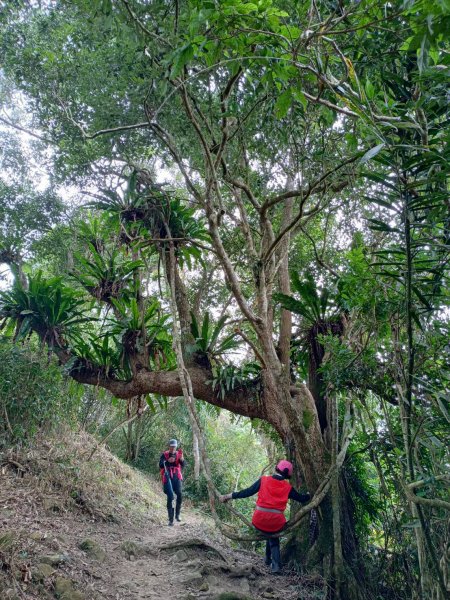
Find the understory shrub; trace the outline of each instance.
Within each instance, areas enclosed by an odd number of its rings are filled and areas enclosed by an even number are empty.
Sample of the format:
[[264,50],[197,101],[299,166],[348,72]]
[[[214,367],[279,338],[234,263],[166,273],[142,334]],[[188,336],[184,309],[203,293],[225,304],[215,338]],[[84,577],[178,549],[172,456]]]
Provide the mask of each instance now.
[[49,431],[59,424],[75,424],[82,397],[82,387],[72,381],[65,379],[56,361],[41,349],[26,344],[16,345],[6,338],[0,338],[0,448],[10,445],[30,441],[39,430]]

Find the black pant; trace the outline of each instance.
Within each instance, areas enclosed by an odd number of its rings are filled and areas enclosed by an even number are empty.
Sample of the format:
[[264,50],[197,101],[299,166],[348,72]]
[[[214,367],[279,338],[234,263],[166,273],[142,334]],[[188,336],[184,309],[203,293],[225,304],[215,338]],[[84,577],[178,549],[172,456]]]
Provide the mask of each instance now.
[[280,539],[281,538],[278,537],[274,538],[270,538],[266,540],[266,556],[271,556],[274,548],[278,547],[279,549],[280,543]]
[[[266,565],[271,563],[272,567],[272,572],[280,572],[281,568],[280,537],[271,537],[266,539],[266,546],[265,553]],[[264,534],[270,533],[261,530],[255,527],[257,530]],[[276,532],[270,532],[273,533],[280,533],[285,527]],[[276,569],[276,571],[273,570]]]
[[182,481],[178,479],[175,474],[170,480],[170,482],[165,482],[163,488],[164,492],[167,496],[167,506],[168,510],[173,509],[173,505],[174,493],[176,496],[176,513],[178,516],[181,508],[182,500]]

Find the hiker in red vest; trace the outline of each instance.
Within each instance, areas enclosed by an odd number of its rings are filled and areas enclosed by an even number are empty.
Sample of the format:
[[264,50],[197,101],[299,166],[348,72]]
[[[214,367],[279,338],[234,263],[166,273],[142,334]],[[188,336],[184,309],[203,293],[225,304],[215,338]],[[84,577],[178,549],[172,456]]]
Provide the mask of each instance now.
[[[277,465],[275,472],[272,476],[263,476],[247,489],[220,496],[220,502],[227,502],[233,499],[250,497],[258,493],[256,505],[251,524],[260,531],[266,533],[276,533],[281,532],[286,523],[286,519],[284,513],[289,499],[304,503],[310,500],[310,494],[299,494],[290,484],[287,480],[292,476],[293,466],[288,460],[281,460]],[[265,563],[271,566],[272,573],[279,574],[281,570],[280,542],[279,537],[267,538],[266,545]]]
[[[184,466],[184,460],[182,448],[177,449],[178,445],[177,440],[171,439],[169,442],[169,449],[162,453],[159,464],[163,485],[164,492],[167,496],[168,522],[169,527],[174,525],[174,512],[176,520],[180,522],[180,514],[182,502],[182,470]],[[176,496],[176,506],[174,511],[173,505],[174,493]]]

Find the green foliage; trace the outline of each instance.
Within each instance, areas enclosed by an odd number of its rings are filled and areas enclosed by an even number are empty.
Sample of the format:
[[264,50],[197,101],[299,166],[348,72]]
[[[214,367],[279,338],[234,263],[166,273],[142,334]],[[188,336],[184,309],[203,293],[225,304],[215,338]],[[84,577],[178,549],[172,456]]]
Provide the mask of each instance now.
[[139,211],[143,211],[145,197],[139,194],[137,190],[137,172],[134,170],[127,180],[125,191],[121,194],[115,190],[104,188],[100,190],[100,197],[95,201],[88,203],[86,207],[95,209],[118,215],[123,222],[132,221],[141,216]]
[[80,335],[77,333],[72,336],[72,346],[74,353],[70,360],[64,364],[64,368],[67,373],[76,373],[76,371],[93,370],[99,368],[100,372],[106,376],[128,378],[130,374],[127,362],[124,367],[117,345],[110,334],[106,333],[102,338],[95,332],[84,333]]
[[4,338],[0,338],[0,408],[2,415],[0,422],[0,447],[8,446],[12,444],[29,442],[40,429],[50,430],[63,424],[75,424],[78,412],[81,406],[82,387],[70,380],[64,380],[56,361],[29,345],[19,346]]
[[378,487],[378,480],[376,471],[371,463],[367,463],[364,459],[355,443],[352,443],[349,448],[349,454],[343,466],[343,479],[348,490],[352,505],[352,510],[356,525],[356,532],[360,540],[370,540],[373,532],[380,522],[380,514],[383,507],[380,498]]
[[33,189],[31,182],[15,183],[10,181],[8,185],[0,178],[0,252],[6,251],[23,255],[32,248],[33,244],[61,218],[63,207],[61,200],[55,194],[50,191],[39,193]]
[[[267,468],[269,461],[266,447],[262,438],[256,434],[248,419],[233,419],[224,411],[220,416],[205,418],[204,426],[208,442],[208,453],[212,467],[212,474],[217,488],[225,493],[230,491],[242,489],[254,483],[261,475],[263,469]],[[256,497],[251,497],[239,502],[238,510],[250,518],[254,508]],[[230,520],[230,513],[223,507],[219,506],[220,513],[224,519]],[[206,499],[206,485],[202,480],[201,494],[200,498]]]
[[[0,149],[0,263],[8,264],[16,276],[22,264],[45,234],[62,221],[64,210],[63,201],[47,180],[44,185],[36,185],[37,174],[42,165],[36,151],[43,148],[39,145],[32,151],[23,144],[17,133],[11,127],[8,132],[2,129],[2,143]],[[19,121],[23,123],[23,119],[29,116],[14,96],[12,83],[1,73],[0,77],[0,104],[3,108],[5,103],[11,103]]]
[[174,369],[174,357],[171,338],[167,330],[169,318],[161,312],[160,303],[156,300],[145,301],[146,307],[142,313],[135,298],[128,300],[111,300],[114,308],[114,317],[105,318],[105,326],[99,331],[72,333],[72,346],[75,356],[65,366],[66,370],[73,371],[100,367],[105,376],[112,376],[125,379],[132,377],[133,371],[133,361],[137,355],[148,358],[147,368]]
[[235,338],[237,334],[233,333],[221,338],[220,335],[223,331],[226,325],[228,319],[227,315],[222,316],[215,324],[210,322],[210,313],[206,312],[202,324],[198,323],[195,315],[191,312],[191,332],[195,342],[194,348],[196,352],[200,353],[208,357],[210,361],[218,358],[225,353],[238,347],[239,343]]
[[337,389],[361,389],[373,387],[380,393],[384,393],[390,396],[389,387],[392,387],[392,380],[386,372],[383,376],[380,366],[380,357],[377,361],[377,345],[369,344],[361,351],[357,352],[349,346],[347,342],[334,335],[319,335],[319,341],[323,346],[329,357],[322,365],[320,369],[327,383],[331,383]]
[[92,320],[92,317],[86,317],[86,303],[79,293],[65,285],[61,277],[45,279],[39,271],[37,274],[28,276],[28,289],[21,286],[20,282],[16,282],[11,290],[0,293],[0,315],[4,327],[10,320],[16,323],[15,339],[24,339],[33,332],[37,333],[42,341],[50,346],[65,347],[73,327]]
[[404,41],[403,48],[409,52],[415,52],[417,56],[417,62],[420,71],[434,65],[437,57],[437,48],[442,47],[448,39],[448,35],[450,31],[450,5],[448,0],[406,0],[404,3],[411,25],[411,35]]
[[308,323],[312,324],[324,320],[334,313],[333,302],[330,289],[324,286],[319,293],[313,274],[311,272],[307,272],[303,281],[297,272],[291,272],[292,289],[300,296],[300,301],[294,297],[279,293],[274,294],[273,299],[285,308],[303,317]]
[[245,389],[246,385],[254,387],[254,384],[260,380],[261,367],[258,363],[252,362],[239,367],[232,365],[218,365],[213,368],[213,379],[209,382],[217,392],[223,398],[227,392],[238,389]]
[[76,279],[93,297],[106,302],[128,295],[132,292],[133,282],[133,275],[144,264],[139,260],[130,260],[125,258],[118,248],[113,248],[110,252],[107,248],[98,249],[92,243],[88,243],[88,258],[80,253],[76,253],[77,269],[72,273]]
[[376,317],[377,321],[381,322],[387,317],[388,304],[388,300],[383,292],[383,288],[379,280],[370,268],[370,250],[363,245],[355,245],[352,249],[347,252],[344,259],[343,272],[338,281],[337,285],[339,296],[339,303],[345,311],[357,310],[366,315],[371,317]]
[[174,354],[172,350],[172,340],[167,330],[170,323],[169,316],[162,313],[159,301],[155,299],[145,300],[146,307],[141,311],[135,298],[133,298],[128,302],[113,300],[115,311],[115,319],[110,319],[110,329],[105,336],[111,335],[115,339],[120,352],[120,359],[122,367],[130,374],[130,357],[136,353],[147,354],[152,365],[159,369],[174,367]]
[[[168,249],[168,244],[164,240],[170,238],[174,246],[176,255],[181,266],[192,268],[192,261],[202,261],[202,255],[197,243],[209,242],[209,236],[206,231],[204,222],[195,207],[191,207],[173,192],[165,191],[162,186],[153,183],[150,176],[144,171],[140,172],[141,180],[135,170],[127,181],[127,186],[123,196],[114,190],[102,189],[103,199],[86,205],[116,216],[127,234],[122,241],[127,244],[141,245],[148,246],[148,237],[153,239],[152,247],[164,252]],[[144,176],[147,180],[141,181]]]
[[[369,202],[377,203],[387,209],[380,218],[369,218],[369,225],[372,230],[386,234],[390,241],[381,249],[376,251],[371,266],[374,274],[406,286],[407,268],[407,251],[405,243],[406,229],[411,236],[412,266],[414,277],[412,284],[416,323],[420,325],[420,317],[426,315],[446,300],[446,288],[445,283],[449,249],[441,232],[448,217],[444,201],[447,196],[447,188],[441,168],[448,150],[440,148],[440,139],[430,138],[430,150],[425,154],[417,154],[413,146],[404,145],[398,154],[398,164],[409,176],[409,185],[405,187],[399,176],[389,176],[382,170],[366,174],[366,178],[379,184],[373,189],[368,197]],[[438,115],[437,124],[442,119]],[[401,297],[403,287],[399,291]]]

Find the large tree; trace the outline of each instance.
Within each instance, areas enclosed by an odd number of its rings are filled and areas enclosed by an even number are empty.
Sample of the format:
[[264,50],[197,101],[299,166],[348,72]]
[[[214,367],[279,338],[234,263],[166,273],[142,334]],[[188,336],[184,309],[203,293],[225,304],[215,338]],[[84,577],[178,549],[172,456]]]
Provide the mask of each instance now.
[[[92,314],[73,291],[56,279],[43,290],[53,300],[68,297],[58,314],[40,321],[38,312],[50,310],[17,290],[4,300],[2,312],[50,343],[74,378],[83,383],[102,386],[124,399],[151,393],[177,397],[186,391],[182,373],[186,374],[195,397],[233,412],[269,423],[278,433],[314,494],[348,442],[348,424],[353,418],[350,399],[338,448],[338,394],[355,387],[345,377],[340,390],[322,375],[327,356],[325,338],[342,341],[353,353],[348,368],[363,354],[365,332],[351,302],[336,297],[328,306],[324,288],[339,284],[349,294],[352,267],[339,249],[347,249],[367,216],[378,231],[365,233],[368,256],[382,249],[399,257],[393,244],[408,244],[395,272],[381,274],[404,287],[408,318],[399,325],[412,352],[413,303],[428,302],[427,310],[434,310],[446,262],[444,252],[434,255],[435,285],[413,295],[410,217],[406,193],[423,197],[428,190],[412,182],[429,164],[439,207],[424,201],[422,222],[448,224],[443,209],[447,183],[442,160],[443,144],[437,129],[445,119],[444,86],[432,69],[446,60],[441,51],[448,14],[440,3],[422,3],[433,26],[422,28],[413,1],[400,10],[392,5],[362,1],[346,7],[330,2],[222,1],[160,2],[79,0],[71,3],[53,1],[43,8],[10,5],[2,40],[5,69],[30,100],[36,122],[54,144],[57,177],[86,185],[95,215],[81,230],[86,250],[79,253],[73,276],[102,308],[100,321],[85,322]],[[339,509],[336,478],[333,499],[324,511],[317,556],[335,558],[336,594],[359,594],[350,584],[345,592],[341,547],[356,580],[359,575],[356,542],[344,493]],[[164,311],[150,293],[153,277],[166,273],[166,291],[175,298],[182,354],[173,359]],[[381,389],[379,377],[362,387],[404,408],[411,400],[414,365],[410,360],[404,397],[391,392],[396,374]],[[241,355],[252,359],[252,367],[236,373],[236,366],[224,363],[231,340],[241,340]],[[219,345],[220,326],[214,336],[205,314],[212,303],[220,316],[230,311],[233,325],[222,325],[227,337]],[[300,347],[309,362],[309,375],[303,380],[293,347]],[[385,223],[385,215],[403,214],[403,230]],[[382,197],[393,185],[404,205]],[[302,272],[294,278],[296,299],[291,299],[290,271]],[[422,150],[429,147],[435,158],[422,157]],[[340,519],[348,536],[342,544]],[[327,541],[333,527],[334,547]],[[385,356],[375,367],[383,371]],[[44,285],[39,277],[34,289]]]

